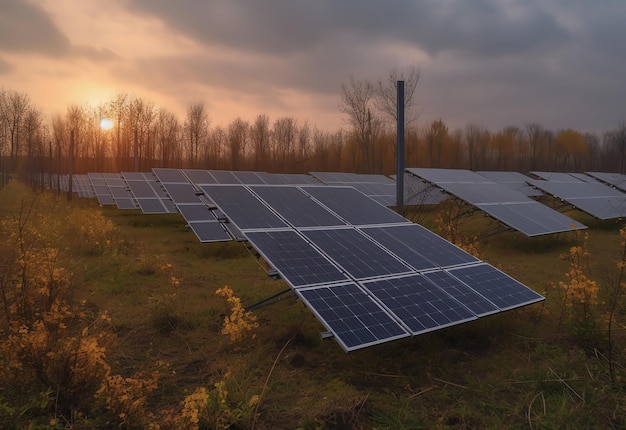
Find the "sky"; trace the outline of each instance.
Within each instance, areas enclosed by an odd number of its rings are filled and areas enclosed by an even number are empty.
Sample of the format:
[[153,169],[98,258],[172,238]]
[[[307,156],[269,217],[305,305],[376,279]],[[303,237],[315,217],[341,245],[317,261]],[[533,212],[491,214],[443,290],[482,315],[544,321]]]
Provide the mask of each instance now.
[[474,124],[496,131],[505,127],[538,123],[551,130],[570,128],[583,132],[601,132],[619,127],[626,119],[626,0],[262,0],[80,0],[0,0],[0,88],[28,93],[31,102],[49,117],[65,113],[69,105],[98,105],[125,93],[174,112],[183,120],[189,104],[203,103],[213,124],[225,126],[238,117],[251,122],[260,114],[269,115],[270,121],[287,116],[331,132],[348,126],[339,109],[342,84],[351,78],[375,82],[386,77],[395,66],[400,72],[416,66],[421,72],[414,100],[419,112],[418,127],[440,118],[452,129]]

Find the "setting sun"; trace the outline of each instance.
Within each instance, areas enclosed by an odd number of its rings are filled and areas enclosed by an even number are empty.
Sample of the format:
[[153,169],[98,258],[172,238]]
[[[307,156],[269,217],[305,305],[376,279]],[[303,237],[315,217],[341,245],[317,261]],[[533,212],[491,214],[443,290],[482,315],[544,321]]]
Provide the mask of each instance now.
[[105,131],[109,130],[113,127],[113,123],[111,119],[107,118],[102,118],[100,122],[100,128]]

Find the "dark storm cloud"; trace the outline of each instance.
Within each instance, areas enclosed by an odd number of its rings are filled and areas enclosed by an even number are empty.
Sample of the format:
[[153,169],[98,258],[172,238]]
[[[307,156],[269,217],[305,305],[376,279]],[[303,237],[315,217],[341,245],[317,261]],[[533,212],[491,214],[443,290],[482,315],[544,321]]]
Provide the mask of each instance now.
[[88,46],[72,44],[51,19],[47,12],[27,0],[0,0],[0,51],[16,54],[38,54],[51,57],[59,57],[68,56],[96,61],[120,58],[110,50]]
[[389,3],[377,0],[353,1],[318,0],[307,2],[284,0],[263,1],[245,0],[233,0],[226,2],[212,2],[152,0],[130,0],[133,10],[156,17],[177,30],[208,46],[218,46],[270,55],[287,55],[323,46],[332,49],[334,39],[346,34],[354,34],[356,43],[367,44],[383,40],[415,45],[432,54],[448,49],[473,52],[479,55],[496,55],[523,50],[564,38],[565,32],[548,12],[529,8],[520,14],[507,13],[505,3],[485,0],[467,2],[398,0]]
[[35,53],[47,55],[57,55],[67,53],[70,47],[69,41],[60,31],[50,18],[41,8],[24,0],[1,0],[0,5],[0,51],[19,53]]

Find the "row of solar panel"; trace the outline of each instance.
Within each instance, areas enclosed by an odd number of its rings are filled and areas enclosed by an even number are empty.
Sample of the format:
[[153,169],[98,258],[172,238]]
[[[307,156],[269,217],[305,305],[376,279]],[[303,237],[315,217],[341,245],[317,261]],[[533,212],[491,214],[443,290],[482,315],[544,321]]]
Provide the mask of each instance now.
[[[534,236],[585,228],[583,224],[527,197],[547,192],[577,208],[601,219],[606,219],[624,216],[626,209],[624,194],[593,179],[590,175],[543,172],[530,172],[535,176],[545,178],[539,182],[517,172],[475,172],[459,169],[407,169],[406,183],[413,184],[407,193],[411,200],[406,204],[429,203],[439,203],[448,195],[437,191],[440,189],[473,205],[509,228]],[[367,175],[350,173],[312,172],[312,176],[271,174],[263,172],[239,172],[184,169],[154,169],[154,173],[126,172],[120,174],[89,174],[82,187],[77,187],[79,194],[84,190],[85,197],[92,188],[101,205],[116,204],[119,208],[130,209],[139,207],[144,213],[164,213],[181,212],[201,241],[229,240],[231,236],[217,222],[219,216],[205,209],[206,204],[198,195],[200,184],[262,182],[273,184],[321,183],[350,185],[358,189],[372,199],[389,206],[395,204],[395,181],[383,175]],[[625,181],[615,174],[596,174],[617,184]],[[80,175],[75,175],[79,185]]]
[[[352,350],[469,321],[485,315],[526,305],[544,299],[540,295],[491,266],[482,262],[426,229],[407,220],[350,187],[193,184],[168,171],[168,177],[162,180],[155,171],[166,193],[182,213],[205,220],[196,210],[212,211],[215,226],[230,226],[248,240],[272,268],[276,270],[333,335],[346,351]],[[101,178],[115,187],[121,187],[120,178]],[[138,193],[144,198],[156,190],[144,187]],[[142,181],[140,176],[124,178],[128,182]],[[229,222],[218,222],[220,216]]]

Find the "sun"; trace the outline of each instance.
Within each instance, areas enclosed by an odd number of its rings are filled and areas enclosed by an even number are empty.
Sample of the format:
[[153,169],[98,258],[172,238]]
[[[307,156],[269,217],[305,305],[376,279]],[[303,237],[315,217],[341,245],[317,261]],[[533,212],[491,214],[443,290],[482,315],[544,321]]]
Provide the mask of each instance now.
[[111,119],[107,118],[102,118],[100,122],[100,128],[105,131],[110,130],[113,126],[113,122]]

